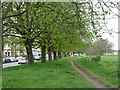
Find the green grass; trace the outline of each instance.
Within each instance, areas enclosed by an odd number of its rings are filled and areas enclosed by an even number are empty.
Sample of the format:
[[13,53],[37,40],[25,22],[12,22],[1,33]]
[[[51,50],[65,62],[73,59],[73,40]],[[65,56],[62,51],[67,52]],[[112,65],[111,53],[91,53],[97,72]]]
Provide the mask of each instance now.
[[3,69],[2,83],[2,87],[5,88],[95,88],[92,84],[80,75],[78,71],[73,68],[70,62],[73,58],[69,57],[65,57],[67,58],[62,58],[61,60],[55,61],[44,63],[36,62],[34,66],[30,66],[27,64],[19,66],[12,67],[6,68]]
[[77,59],[76,63],[81,66],[84,66],[86,70],[97,75],[101,76],[105,82],[109,82],[108,86],[113,84],[117,86],[118,86],[118,56],[101,56],[101,61],[98,63],[97,64],[92,61],[91,60],[89,57],[86,57],[76,58],[76,61]]
[[0,90],[2,89],[2,76],[0,76]]

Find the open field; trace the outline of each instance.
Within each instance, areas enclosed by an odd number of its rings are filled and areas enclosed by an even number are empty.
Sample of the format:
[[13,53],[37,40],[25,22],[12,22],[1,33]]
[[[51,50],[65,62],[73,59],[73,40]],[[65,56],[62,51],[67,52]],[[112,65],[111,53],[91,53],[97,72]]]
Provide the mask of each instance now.
[[2,76],[0,76],[0,90],[2,89]]
[[61,60],[50,62],[44,63],[36,62],[34,66],[30,66],[27,64],[19,66],[11,67],[3,69],[3,83],[2,81],[3,88],[94,88],[94,86],[88,81],[79,74],[72,66],[70,62],[73,58],[69,57],[66,57]]
[[73,68],[70,62],[71,60],[75,60],[76,64],[80,66],[81,67],[82,65],[84,69],[93,75],[97,77],[97,79],[101,80],[106,86],[111,87],[118,86],[118,56],[101,56],[101,61],[98,63],[97,64],[92,61],[91,61],[89,57],[85,57],[81,56],[83,57],[68,57],[60,59],[60,60],[49,62],[43,63],[37,62],[36,61],[34,66],[30,66],[27,64],[26,64],[19,66],[4,68],[3,71],[3,78],[2,76],[3,81],[2,84],[3,88],[96,88],[91,83],[84,78],[83,77],[78,71]]
[[94,75],[95,73],[98,77],[97,78],[101,80],[103,82],[108,86],[111,86],[112,84],[118,86],[118,74],[119,76],[118,67],[118,56],[101,56],[101,60],[100,62],[96,64],[95,62],[91,61],[89,57],[86,57],[76,58],[77,61],[76,62],[79,66],[83,66],[85,70],[93,74]]

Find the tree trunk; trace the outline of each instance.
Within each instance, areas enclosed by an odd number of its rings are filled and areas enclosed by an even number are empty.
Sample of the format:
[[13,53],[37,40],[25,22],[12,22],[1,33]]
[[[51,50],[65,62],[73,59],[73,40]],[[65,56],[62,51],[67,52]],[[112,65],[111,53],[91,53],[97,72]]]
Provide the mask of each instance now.
[[48,49],[48,53],[49,61],[52,61],[51,51],[51,47],[49,45]]
[[68,52],[67,54],[67,57],[70,56]]
[[31,43],[28,43],[26,49],[28,60],[29,65],[34,65],[33,53],[32,52],[32,47]]
[[58,52],[58,59],[62,59],[60,58],[62,57],[61,52]]
[[57,60],[56,52],[53,52],[54,58],[54,60]]
[[11,55],[13,58],[14,54],[14,44],[12,42],[11,47]]
[[15,45],[15,58],[16,56],[16,43]]
[[66,57],[66,53],[64,51],[63,56]]
[[[2,48],[2,52],[1,50],[2,54],[1,52],[2,56],[4,57],[4,47],[5,45],[3,41],[3,33],[1,38],[2,42],[1,40],[2,43],[1,48]],[[3,30],[2,28],[1,33]]]
[[4,44],[2,50],[3,50],[2,53],[3,58],[4,56]]
[[44,45],[40,46],[42,47],[41,54],[42,57],[41,62],[42,63],[46,62],[46,46]]

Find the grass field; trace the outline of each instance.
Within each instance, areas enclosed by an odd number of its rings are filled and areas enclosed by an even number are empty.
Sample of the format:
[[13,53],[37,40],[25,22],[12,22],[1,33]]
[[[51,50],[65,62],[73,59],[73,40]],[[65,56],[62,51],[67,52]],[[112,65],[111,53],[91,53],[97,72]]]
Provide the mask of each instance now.
[[3,88],[95,88],[92,84],[80,75],[78,71],[73,68],[70,62],[73,58],[69,57],[65,57],[67,58],[62,58],[62,60],[55,61],[51,62],[44,63],[36,62],[34,66],[30,66],[27,64],[19,66],[12,67],[6,68],[3,69],[3,73],[2,80],[3,78],[2,84]]
[[[97,64],[92,61],[91,61],[89,57],[86,57],[76,58],[77,61],[75,62],[80,66],[84,66],[86,70],[87,71],[88,71],[95,74],[101,76],[99,77],[103,77],[101,78],[103,79],[99,78],[100,79],[109,86],[113,84],[117,86],[118,86],[118,74],[119,76],[118,67],[118,56],[101,56],[101,61],[98,63]],[[107,83],[108,81],[109,83],[110,84]]]
[[2,76],[0,76],[0,90],[2,89]]

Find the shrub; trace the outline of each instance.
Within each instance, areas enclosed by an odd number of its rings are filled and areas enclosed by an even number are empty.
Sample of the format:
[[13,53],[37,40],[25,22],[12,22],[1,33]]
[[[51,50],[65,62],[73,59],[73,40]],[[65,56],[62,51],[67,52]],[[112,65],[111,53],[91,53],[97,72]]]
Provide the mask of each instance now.
[[90,57],[92,58],[90,59],[96,63],[100,61],[101,59],[102,58],[98,55],[94,57]]
[[15,55],[15,58],[19,56],[17,55]]

